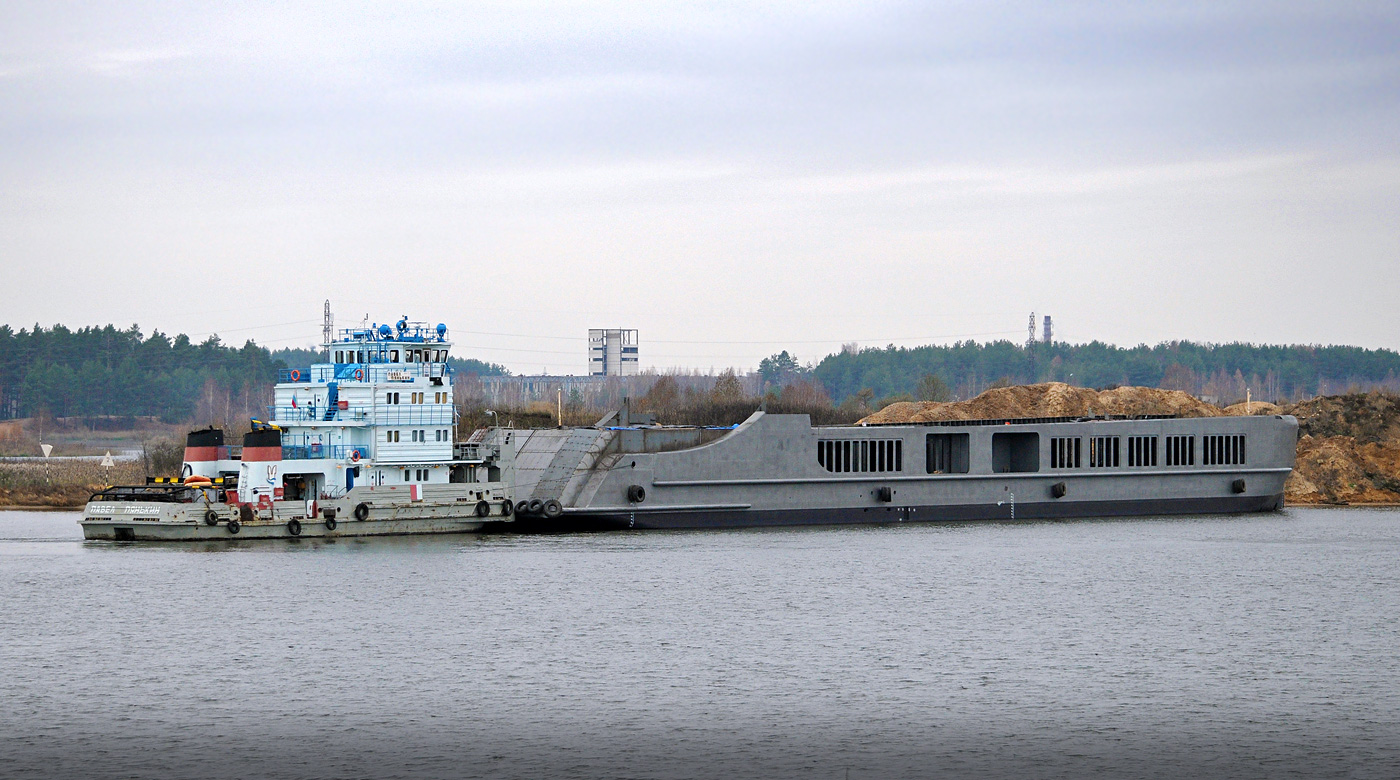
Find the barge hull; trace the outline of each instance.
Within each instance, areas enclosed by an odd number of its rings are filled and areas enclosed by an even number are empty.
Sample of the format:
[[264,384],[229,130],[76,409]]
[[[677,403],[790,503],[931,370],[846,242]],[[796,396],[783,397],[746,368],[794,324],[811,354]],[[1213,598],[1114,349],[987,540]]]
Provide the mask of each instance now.
[[1284,506],[1284,495],[1280,494],[1222,497],[1132,499],[1099,501],[1017,503],[1013,517],[1009,505],[990,504],[808,509],[731,509],[602,511],[572,510],[557,521],[520,520],[508,530],[518,532],[563,532],[592,530],[739,529],[744,528],[919,523],[1006,522],[1096,518],[1239,514],[1277,511]]

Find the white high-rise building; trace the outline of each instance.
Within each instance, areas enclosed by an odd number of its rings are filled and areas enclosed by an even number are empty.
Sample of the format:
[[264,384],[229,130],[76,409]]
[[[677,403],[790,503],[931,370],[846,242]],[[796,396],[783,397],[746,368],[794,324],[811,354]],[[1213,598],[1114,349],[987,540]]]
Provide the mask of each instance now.
[[638,351],[638,331],[634,329],[589,329],[589,375],[594,376],[630,376],[639,374]]

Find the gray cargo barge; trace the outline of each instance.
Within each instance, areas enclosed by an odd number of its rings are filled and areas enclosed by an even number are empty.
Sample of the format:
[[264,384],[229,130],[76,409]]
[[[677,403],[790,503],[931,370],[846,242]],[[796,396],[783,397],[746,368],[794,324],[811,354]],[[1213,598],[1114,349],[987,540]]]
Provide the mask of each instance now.
[[[1191,418],[1153,417],[1103,417],[985,420],[813,428],[807,416],[757,413],[733,428],[663,427],[627,419],[626,411],[589,428],[511,432],[515,441],[515,494],[524,513],[510,530],[734,528],[759,526],[1038,519],[1273,511],[1283,507],[1284,484],[1294,465],[1298,421],[1290,416]],[[563,506],[562,517],[530,519],[531,511],[555,499]]]

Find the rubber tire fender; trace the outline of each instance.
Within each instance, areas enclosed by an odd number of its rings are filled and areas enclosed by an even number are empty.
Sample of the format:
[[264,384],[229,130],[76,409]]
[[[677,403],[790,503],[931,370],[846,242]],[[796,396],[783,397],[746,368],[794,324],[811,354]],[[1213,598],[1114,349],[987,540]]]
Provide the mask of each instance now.
[[217,525],[219,517],[218,513],[211,509],[207,509],[204,515],[204,521],[206,525],[211,526]]
[[542,513],[544,506],[544,502],[539,499],[532,499],[528,501],[527,508],[530,514],[538,516]]
[[525,500],[521,500],[515,504],[514,510],[517,515],[526,515],[529,511],[529,502]]
[[361,502],[354,508],[354,515],[357,520],[364,521],[369,517],[369,507],[367,503]]
[[509,517],[513,514],[514,506],[510,500],[503,500],[501,507],[503,517]]
[[475,516],[484,518],[490,514],[490,504],[484,500],[477,501],[475,508]]
[[1065,482],[1058,482],[1051,485],[1050,492],[1053,498],[1063,498],[1067,493],[1067,486]]
[[302,526],[299,520],[295,519],[288,520],[287,529],[292,536],[300,536],[302,532]]
[[229,533],[234,535],[238,534],[241,527],[239,520],[230,520],[227,525],[227,529]]
[[337,528],[337,522],[333,513],[325,515],[324,522],[326,530],[333,531]]
[[1231,484],[1231,488],[1234,493],[1239,494],[1246,492],[1246,484],[1244,478],[1236,478]]
[[646,495],[646,491],[644,487],[639,485],[630,485],[626,492],[627,500],[632,503],[641,503],[645,501]]
[[563,508],[561,503],[555,499],[549,499],[543,502],[543,513],[546,518],[551,519],[557,519],[563,515]]

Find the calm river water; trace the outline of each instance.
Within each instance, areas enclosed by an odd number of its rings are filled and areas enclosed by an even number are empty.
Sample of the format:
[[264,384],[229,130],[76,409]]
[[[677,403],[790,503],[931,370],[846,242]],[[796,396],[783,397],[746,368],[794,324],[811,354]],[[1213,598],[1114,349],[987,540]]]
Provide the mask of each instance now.
[[0,775],[7,777],[533,778],[654,777],[854,778],[883,777],[1400,777],[1400,510],[1292,509],[1256,517],[723,532],[673,532],[156,545],[82,542],[74,513],[0,512]]

